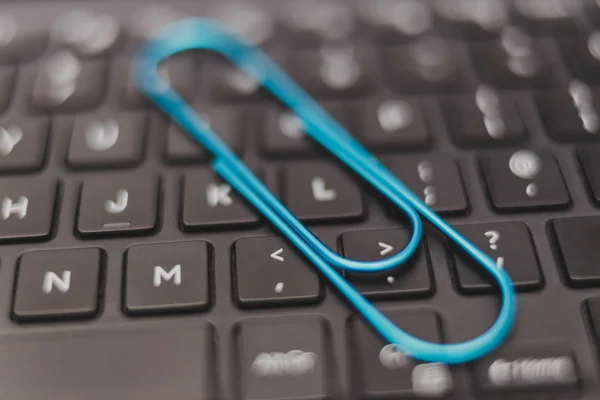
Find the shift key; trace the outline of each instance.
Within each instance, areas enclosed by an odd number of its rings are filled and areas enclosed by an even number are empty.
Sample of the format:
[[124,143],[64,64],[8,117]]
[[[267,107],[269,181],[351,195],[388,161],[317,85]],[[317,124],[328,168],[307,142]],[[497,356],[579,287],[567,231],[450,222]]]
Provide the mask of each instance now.
[[566,393],[576,391],[579,381],[578,369],[572,350],[567,346],[560,343],[551,342],[546,344],[536,343],[505,345],[500,350],[473,363],[474,374],[477,384],[481,390],[487,394],[503,397],[509,394],[532,394],[539,395],[543,393],[550,398],[563,399]]

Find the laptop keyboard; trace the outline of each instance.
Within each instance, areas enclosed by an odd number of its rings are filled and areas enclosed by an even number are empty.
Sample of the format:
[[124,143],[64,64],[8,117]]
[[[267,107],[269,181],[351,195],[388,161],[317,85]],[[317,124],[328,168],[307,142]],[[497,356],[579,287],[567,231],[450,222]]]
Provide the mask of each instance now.
[[[594,0],[448,0],[295,1],[259,2],[209,2],[154,5],[119,2],[1,4],[0,8],[0,309],[0,385],[3,399],[316,399],[597,399],[600,395],[597,346],[600,341],[600,217],[600,108],[600,6]],[[134,52],[153,30],[184,16],[211,16],[222,20],[260,46],[413,191],[510,274],[518,293],[519,315],[512,335],[498,351],[471,364],[448,367],[411,359],[377,337],[300,255],[209,167],[210,153],[198,146],[133,88],[129,72]],[[331,158],[303,133],[302,123],[248,77],[213,54],[187,51],[166,62],[161,72],[281,200],[330,248],[356,261],[388,258],[405,245],[411,233],[403,215]],[[376,274],[343,275],[408,333],[436,342],[458,342],[478,335],[492,322],[498,309],[497,290],[473,262],[427,226],[417,255],[400,269]]]

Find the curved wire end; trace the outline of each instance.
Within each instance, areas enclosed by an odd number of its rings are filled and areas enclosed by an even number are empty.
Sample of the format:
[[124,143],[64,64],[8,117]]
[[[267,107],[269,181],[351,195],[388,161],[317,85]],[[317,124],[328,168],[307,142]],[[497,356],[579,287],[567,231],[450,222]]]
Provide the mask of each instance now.
[[[399,350],[421,361],[454,364],[468,362],[484,356],[499,347],[510,334],[517,311],[516,297],[510,278],[503,269],[498,268],[493,260],[461,235],[426,205],[375,158],[283,71],[261,51],[225,29],[219,22],[203,18],[194,18],[173,23],[142,46],[134,65],[134,81],[137,87],[192,137],[214,155],[212,166],[215,171],[264,216],[292,245],[296,247],[380,335]],[[282,204],[227,146],[218,136],[172,88],[159,72],[160,62],[177,53],[196,48],[218,52],[255,79],[298,116],[305,126],[305,132],[409,216],[413,231],[407,246],[391,258],[374,262],[360,262],[343,258],[327,248]],[[365,272],[380,271],[395,268],[410,258],[417,250],[422,232],[422,219],[426,220],[446,236],[490,274],[499,285],[502,304],[496,321],[480,336],[461,343],[441,344],[428,342],[410,335],[394,324],[338,273],[336,268]]]

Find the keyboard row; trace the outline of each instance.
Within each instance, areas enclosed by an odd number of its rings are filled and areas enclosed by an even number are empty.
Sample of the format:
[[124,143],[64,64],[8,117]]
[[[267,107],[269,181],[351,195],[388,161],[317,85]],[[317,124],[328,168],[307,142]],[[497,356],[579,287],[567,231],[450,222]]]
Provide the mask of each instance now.
[[[132,316],[207,311],[213,303],[213,270],[224,266],[215,264],[212,245],[200,240],[134,245],[128,249],[124,258],[122,307],[125,313]],[[96,317],[101,312],[106,253],[99,247],[28,251],[18,260],[12,316],[19,322]],[[239,308],[294,306],[320,303],[325,295],[324,286],[311,265],[282,239],[274,236],[240,237],[231,248],[233,300]],[[493,223],[456,225],[458,231],[495,260],[498,267],[506,270],[518,291],[539,290],[545,285],[533,239],[526,225],[520,222]],[[597,286],[600,282],[600,275],[594,266],[600,261],[600,251],[597,246],[600,217],[561,218],[551,222],[551,239],[557,250],[557,261],[566,284],[572,287]],[[424,242],[409,263],[396,269],[379,273],[343,273],[356,289],[370,299],[377,300],[419,299],[435,295],[435,283],[428,242]],[[409,240],[408,230],[398,229],[347,230],[338,237],[321,237],[325,244],[347,258],[362,261],[370,261],[388,258],[402,249]],[[492,280],[458,248],[449,248],[448,263],[457,291],[462,294],[489,294],[495,291]]]

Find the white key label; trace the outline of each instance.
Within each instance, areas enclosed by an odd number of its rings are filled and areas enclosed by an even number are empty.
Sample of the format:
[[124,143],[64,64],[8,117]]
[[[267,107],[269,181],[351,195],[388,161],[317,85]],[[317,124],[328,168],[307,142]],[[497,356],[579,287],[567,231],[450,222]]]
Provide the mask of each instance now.
[[313,197],[316,201],[322,202],[335,200],[338,194],[332,189],[327,189],[326,184],[324,179],[320,177],[316,177],[312,179],[311,186]]

